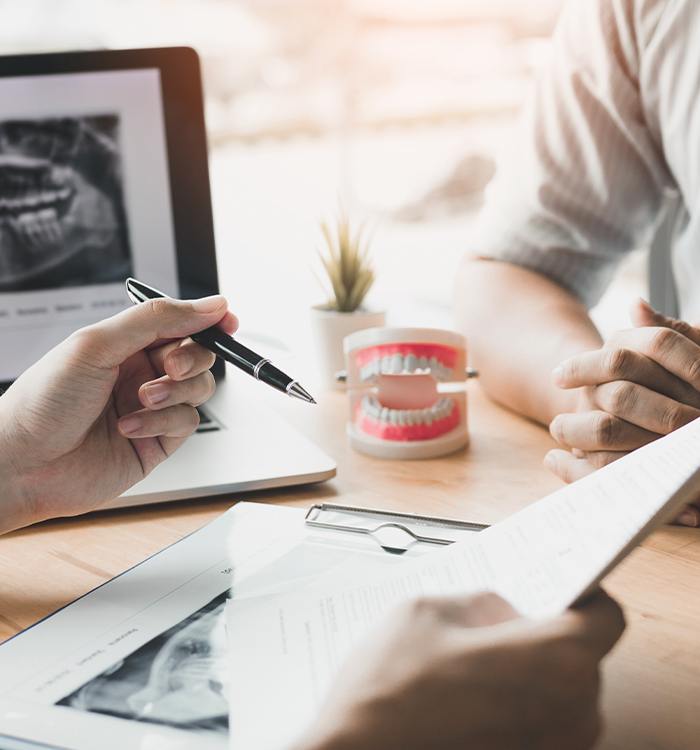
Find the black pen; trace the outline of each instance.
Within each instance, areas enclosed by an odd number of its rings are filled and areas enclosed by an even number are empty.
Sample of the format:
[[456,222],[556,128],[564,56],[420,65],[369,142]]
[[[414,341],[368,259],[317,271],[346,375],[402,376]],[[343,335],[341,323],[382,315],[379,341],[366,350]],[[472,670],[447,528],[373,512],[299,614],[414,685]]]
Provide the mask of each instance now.
[[[316,404],[315,399],[296,381],[277,368],[266,358],[243,345],[217,327],[213,326],[190,336],[194,341],[218,356],[259,380],[284,393],[309,403]],[[136,304],[149,300],[168,296],[133,278],[127,278],[126,283],[126,290],[130,300]]]

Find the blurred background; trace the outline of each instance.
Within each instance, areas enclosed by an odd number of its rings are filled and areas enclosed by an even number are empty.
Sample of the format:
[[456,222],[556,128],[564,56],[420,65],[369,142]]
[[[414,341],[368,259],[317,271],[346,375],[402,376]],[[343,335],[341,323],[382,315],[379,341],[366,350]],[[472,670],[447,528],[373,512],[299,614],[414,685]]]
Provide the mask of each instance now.
[[[387,309],[392,324],[449,326],[454,272],[470,241],[485,187],[493,176],[499,152],[508,141],[538,66],[546,59],[550,36],[564,0],[296,0],[0,0],[0,53],[187,44],[196,48],[203,61],[217,240],[223,286],[246,329],[274,330],[279,338],[295,346],[306,336],[308,308],[327,299],[318,278],[319,218],[332,216],[341,202],[353,218],[370,224],[377,281],[369,297],[370,306]],[[633,293],[644,289],[642,259],[634,257],[595,313],[605,329],[626,324],[626,306]],[[272,307],[259,293],[264,285],[273,299]]]

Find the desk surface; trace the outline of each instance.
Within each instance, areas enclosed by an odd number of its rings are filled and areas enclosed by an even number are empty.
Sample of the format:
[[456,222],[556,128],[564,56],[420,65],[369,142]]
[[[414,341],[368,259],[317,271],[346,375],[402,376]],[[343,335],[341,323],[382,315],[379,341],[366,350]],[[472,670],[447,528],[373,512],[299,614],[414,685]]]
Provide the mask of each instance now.
[[[689,750],[700,746],[700,713],[697,709],[700,681],[700,531],[668,527],[652,537],[618,568],[605,585],[624,605],[630,626],[621,644],[606,663],[604,702],[608,731],[599,747],[618,750]],[[493,405],[474,386],[469,395],[472,441],[469,450],[446,458],[415,462],[388,462],[362,456],[349,449],[344,438],[345,400],[341,394],[328,394],[310,414],[286,405],[291,420],[338,461],[338,478],[324,485],[253,493],[246,499],[300,506],[325,501],[404,510],[493,523],[556,488],[559,483],[541,467],[541,459],[552,442],[545,431]],[[0,640],[6,638],[204,524],[231,504],[231,497],[99,513],[87,519],[59,519],[0,538]]]

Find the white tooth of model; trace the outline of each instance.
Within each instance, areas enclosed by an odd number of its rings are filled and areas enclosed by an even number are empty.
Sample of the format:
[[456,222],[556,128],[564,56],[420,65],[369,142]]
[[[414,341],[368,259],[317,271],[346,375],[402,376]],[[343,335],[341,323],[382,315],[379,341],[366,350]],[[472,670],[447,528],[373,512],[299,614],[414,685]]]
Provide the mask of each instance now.
[[418,359],[414,354],[408,354],[404,360],[404,369],[408,374],[412,373],[416,370]]
[[391,370],[391,358],[388,354],[382,357],[381,364],[381,368],[380,372],[383,374],[390,374]]
[[389,421],[389,409],[385,407],[383,407],[381,411],[381,413],[380,418],[382,422],[388,423]]
[[403,370],[403,357],[398,353],[393,355],[391,362],[391,374],[400,374]]
[[425,356],[421,356],[418,361],[418,368],[424,370],[428,368],[428,360]]

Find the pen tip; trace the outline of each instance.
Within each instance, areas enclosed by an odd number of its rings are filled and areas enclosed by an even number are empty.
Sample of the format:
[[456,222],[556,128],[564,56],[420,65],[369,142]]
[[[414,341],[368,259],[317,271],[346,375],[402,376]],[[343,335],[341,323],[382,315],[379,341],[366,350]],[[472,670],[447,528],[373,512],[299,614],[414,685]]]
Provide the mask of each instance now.
[[315,404],[317,403],[315,399],[298,383],[294,380],[289,386],[287,390],[288,394],[293,397],[297,398],[308,403]]

